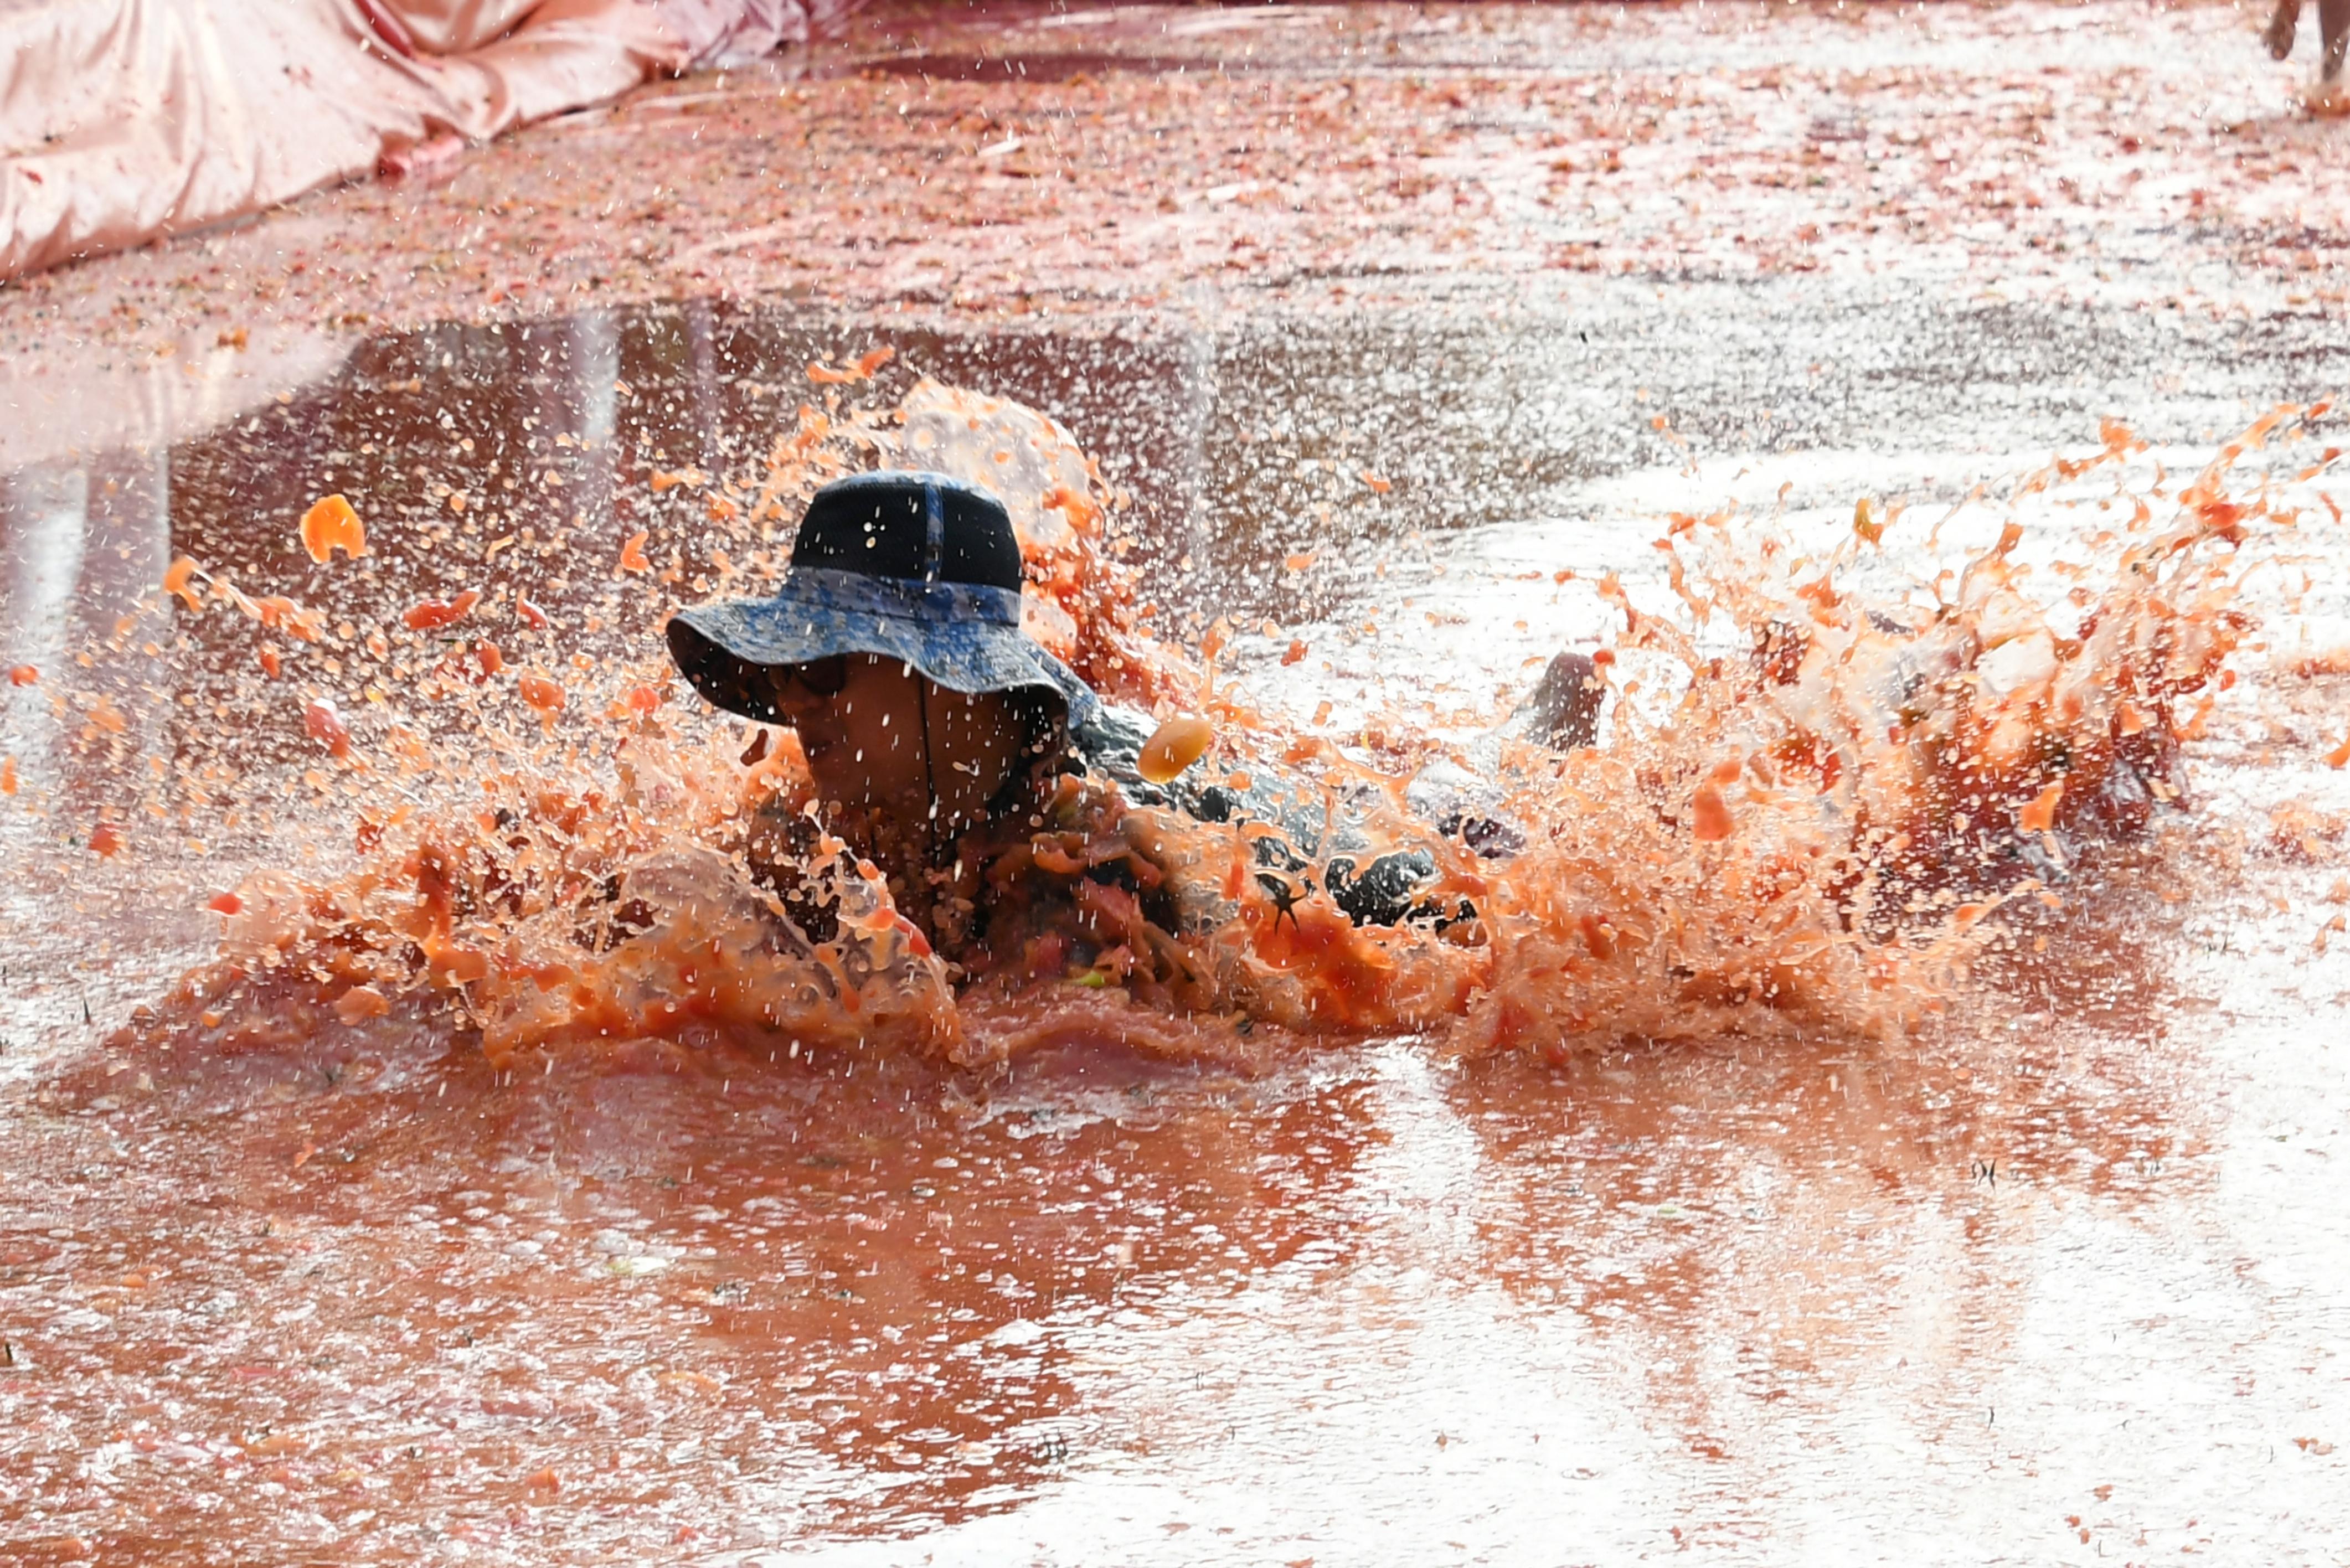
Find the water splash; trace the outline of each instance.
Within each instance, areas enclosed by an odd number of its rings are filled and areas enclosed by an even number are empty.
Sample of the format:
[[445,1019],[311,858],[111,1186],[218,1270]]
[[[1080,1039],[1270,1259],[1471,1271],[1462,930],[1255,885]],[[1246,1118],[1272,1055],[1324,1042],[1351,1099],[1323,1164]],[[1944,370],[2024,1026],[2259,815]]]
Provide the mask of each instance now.
[[[1499,735],[1479,758],[1394,718],[1377,723],[1378,748],[1345,747],[1257,704],[1217,666],[1221,630],[1187,653],[1158,636],[1118,555],[1122,501],[1066,430],[1035,410],[923,380],[894,409],[806,404],[751,480],[655,471],[652,489],[702,493],[703,529],[634,534],[570,628],[494,579],[496,544],[477,545],[482,587],[339,632],[386,673],[348,715],[321,695],[306,709],[313,789],[348,795],[356,866],[339,876],[264,875],[219,902],[230,918],[218,964],[182,983],[179,1025],[225,1041],[289,1004],[330,1011],[345,1023],[423,1004],[476,1029],[491,1057],[641,1038],[929,1055],[972,1066],[1086,1029],[1176,1053],[1272,1033],[1429,1033],[1454,1050],[1567,1052],[1595,1041],[1819,1030],[1884,1035],[1949,1002],[2005,901],[2053,904],[2084,855],[2189,804],[2178,746],[2202,728],[2251,622],[2237,603],[2255,534],[2292,522],[2263,487],[2241,500],[2227,489],[2238,459],[2301,424],[2294,410],[2264,418],[2177,494],[2128,489],[2137,442],[2109,423],[2100,451],[2026,477],[2008,504],[2112,469],[2131,517],[2087,540],[2068,593],[2034,597],[2013,522],[1961,568],[1890,597],[1854,585],[1897,520],[1865,501],[1840,543],[1809,554],[1770,518],[1674,515],[1662,540],[1679,611],[1646,612],[1608,578],[1623,630],[1598,656],[1613,717],[1603,745],[1564,753]],[[761,824],[802,817],[812,791],[789,735],[746,747],[743,727],[703,710],[671,678],[653,633],[676,604],[718,592],[757,593],[783,571],[800,501],[830,477],[870,464],[938,469],[983,482],[1007,498],[1031,567],[1029,630],[1114,700],[1215,721],[1218,768],[1278,774],[1370,844],[1425,850],[1443,919],[1357,928],[1329,898],[1328,846],[1286,846],[1295,878],[1264,876],[1266,827],[1195,823],[1071,781],[1008,853],[1003,915],[985,950],[937,953],[875,874],[817,829],[798,868],[825,919],[754,872],[748,849]],[[172,566],[182,613],[244,615],[266,657],[283,639],[317,640],[338,610],[247,591],[201,561]],[[1478,763],[1480,802],[1521,847],[1491,858],[1413,808],[1413,775],[1448,759]],[[511,653],[477,629],[494,616],[521,629]],[[284,693],[248,677],[240,701],[282,704]],[[1132,868],[1127,887],[1086,875],[1109,862]]]

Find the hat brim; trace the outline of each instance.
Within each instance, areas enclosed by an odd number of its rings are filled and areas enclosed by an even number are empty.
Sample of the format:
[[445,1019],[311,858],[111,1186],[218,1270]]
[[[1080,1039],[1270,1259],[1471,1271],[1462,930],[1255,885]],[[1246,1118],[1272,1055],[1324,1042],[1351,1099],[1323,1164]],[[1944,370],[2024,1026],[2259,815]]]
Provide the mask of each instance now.
[[774,704],[768,671],[845,654],[866,653],[899,659],[944,689],[971,693],[1034,690],[1056,700],[1071,724],[1088,722],[1098,700],[1077,676],[1019,629],[1019,594],[1007,590],[955,583],[925,583],[802,567],[788,574],[777,594],[769,598],[723,600],[678,612],[665,628],[673,660],[700,693],[720,709],[765,722],[785,722]]

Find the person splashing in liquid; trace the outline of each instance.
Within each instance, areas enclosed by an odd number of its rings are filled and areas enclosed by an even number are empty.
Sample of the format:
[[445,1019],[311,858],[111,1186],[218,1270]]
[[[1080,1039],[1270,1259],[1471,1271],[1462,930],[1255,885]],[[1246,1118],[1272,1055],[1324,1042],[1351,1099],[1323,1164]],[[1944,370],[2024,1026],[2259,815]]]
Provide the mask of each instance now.
[[[969,975],[1008,966],[1040,975],[1076,962],[1106,961],[1123,981],[1181,987],[1192,975],[1173,933],[1184,919],[1168,867],[1128,826],[1130,807],[1153,805],[1201,822],[1256,822],[1276,830],[1257,838],[1258,880],[1284,903],[1315,891],[1312,855],[1331,850],[1320,874],[1333,902],[1356,924],[1460,923],[1474,912],[1427,896],[1436,861],[1426,850],[1347,851],[1344,829],[1303,805],[1317,791],[1199,783],[1145,764],[1155,730],[1148,717],[1110,704],[1021,629],[1023,557],[1005,506],[983,489],[932,472],[871,472],[832,483],[811,498],[779,590],[770,598],[723,600],[678,613],[665,631],[674,664],[719,709],[795,732],[816,794],[764,811],[745,846],[752,865],[806,923],[822,924],[793,876],[829,833],[884,877],[897,909]],[[1602,693],[1589,659],[1561,654],[1516,718],[1530,737],[1560,748],[1591,742]],[[1490,855],[1513,836],[1506,826],[1456,811],[1430,826]]]

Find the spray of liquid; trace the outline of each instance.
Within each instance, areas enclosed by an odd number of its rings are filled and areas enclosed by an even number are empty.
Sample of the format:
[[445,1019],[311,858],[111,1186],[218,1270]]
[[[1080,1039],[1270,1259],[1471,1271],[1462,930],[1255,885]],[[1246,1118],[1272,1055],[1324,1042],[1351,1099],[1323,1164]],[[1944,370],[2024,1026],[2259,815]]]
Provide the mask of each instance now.
[[[1513,852],[1495,855],[1412,806],[1412,774],[1458,748],[1393,719],[1372,752],[1262,711],[1215,670],[1215,638],[1193,655],[1158,637],[1106,539],[1121,503],[1065,430],[1036,411],[924,381],[895,408],[806,407],[748,483],[656,473],[654,483],[712,484],[709,537],[663,567],[634,535],[613,565],[613,627],[639,629],[619,658],[562,659],[546,612],[494,582],[346,633],[408,678],[359,712],[311,701],[302,721],[327,796],[348,814],[349,866],[329,876],[257,875],[215,903],[227,919],[218,961],[186,977],[155,1026],[222,1048],[332,1020],[356,1029],[396,1010],[438,1012],[495,1059],[645,1041],[923,1055],[976,1066],[1072,1035],[1106,1034],[1169,1053],[1252,1036],[1423,1033],[1459,1052],[1566,1052],[1599,1041],[1823,1029],[1883,1035],[1949,1003],[2006,903],[2055,905],[2081,857],[2189,805],[2178,747],[2204,725],[2251,620],[2238,600],[2255,536],[2291,519],[2228,484],[2244,452],[2300,430],[2297,411],[2266,417],[2176,493],[2126,488],[2134,438],[2108,424],[2100,452],[2030,476],[2009,501],[2111,469],[2127,517],[2094,538],[2069,594],[2035,598],[2011,525],[1960,569],[1892,597],[1851,584],[1897,520],[1865,502],[1835,548],[1804,552],[1767,518],[1675,516],[1663,538],[1678,612],[1644,612],[1610,579],[1620,630],[1597,659],[1612,716],[1601,744],[1566,752],[1506,740],[1481,760],[1483,812],[1508,825]],[[1031,568],[1027,628],[1112,700],[1211,724],[1218,768],[1275,770],[1347,817],[1356,844],[1422,849],[1437,867],[1424,901],[1450,918],[1358,927],[1331,901],[1314,846],[1284,848],[1295,877],[1265,877],[1264,825],[1203,824],[1072,782],[1012,866],[1020,957],[970,972],[932,950],[871,868],[817,830],[797,872],[834,914],[821,930],[798,919],[745,858],[754,823],[806,809],[811,785],[788,732],[760,738],[706,709],[667,671],[656,629],[674,606],[712,593],[758,594],[781,573],[803,499],[832,476],[874,463],[943,470],[988,483],[1009,504]],[[322,615],[182,559],[165,583],[185,615],[245,617],[260,647],[318,637]],[[303,541],[321,562],[365,551],[362,505],[314,510]],[[463,630],[486,603],[540,636],[528,663]],[[1157,914],[1088,872],[1134,866]]]

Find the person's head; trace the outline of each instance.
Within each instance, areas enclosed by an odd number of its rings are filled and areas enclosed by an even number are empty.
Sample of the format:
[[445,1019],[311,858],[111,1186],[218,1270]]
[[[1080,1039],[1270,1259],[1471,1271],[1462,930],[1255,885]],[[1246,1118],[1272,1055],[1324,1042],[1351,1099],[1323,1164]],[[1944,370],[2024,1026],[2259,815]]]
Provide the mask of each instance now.
[[796,732],[821,799],[837,806],[881,810],[903,821],[933,823],[941,832],[958,832],[973,822],[1012,777],[1029,733],[1031,719],[1005,692],[959,692],[944,687],[894,658],[854,652],[768,670],[772,708]]
[[813,497],[794,545],[791,569],[772,599],[721,601],[679,613],[666,628],[673,660],[703,695],[723,710],[795,729],[824,802],[885,811],[912,825],[967,825],[1014,775],[1022,755],[1088,714],[1096,700],[1090,689],[1020,630],[1023,558],[1004,505],[983,489],[936,474],[880,472],[836,482]]

